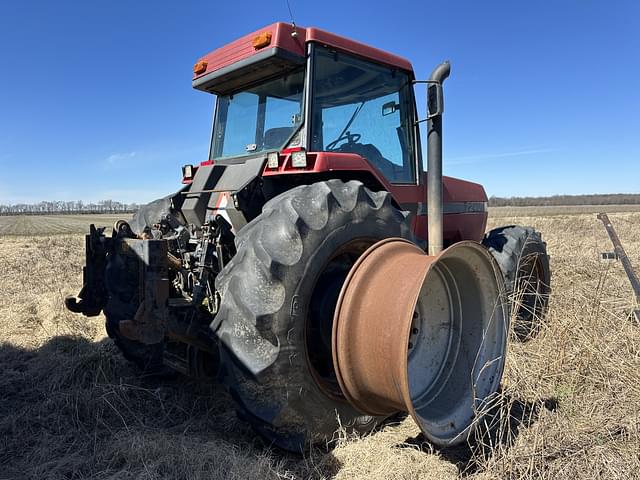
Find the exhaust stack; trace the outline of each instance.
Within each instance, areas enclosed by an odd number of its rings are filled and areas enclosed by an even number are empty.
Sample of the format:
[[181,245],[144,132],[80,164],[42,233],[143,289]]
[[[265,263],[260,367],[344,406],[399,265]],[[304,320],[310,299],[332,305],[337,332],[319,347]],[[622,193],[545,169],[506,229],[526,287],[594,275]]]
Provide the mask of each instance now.
[[427,202],[428,224],[428,254],[432,256],[438,255],[443,250],[443,218],[442,195],[442,115],[444,110],[443,83],[450,73],[450,63],[446,61],[436,67],[431,74],[429,81],[427,100],[428,107],[427,128],[428,155],[427,176]]

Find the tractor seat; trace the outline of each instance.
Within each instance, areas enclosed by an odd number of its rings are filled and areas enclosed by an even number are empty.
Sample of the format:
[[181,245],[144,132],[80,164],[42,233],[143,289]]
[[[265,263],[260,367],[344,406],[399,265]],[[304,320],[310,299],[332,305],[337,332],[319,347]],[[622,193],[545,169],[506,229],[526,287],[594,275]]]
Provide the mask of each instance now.
[[402,180],[402,177],[404,172],[402,168],[385,158],[377,147],[372,144],[365,144],[353,142],[348,142],[341,145],[337,150],[343,153],[356,153],[363,157],[373,164],[378,170],[380,170],[387,179],[393,182]]
[[289,137],[293,131],[293,127],[279,127],[275,128],[272,128],[265,131],[263,137],[263,149],[274,149],[282,147]]

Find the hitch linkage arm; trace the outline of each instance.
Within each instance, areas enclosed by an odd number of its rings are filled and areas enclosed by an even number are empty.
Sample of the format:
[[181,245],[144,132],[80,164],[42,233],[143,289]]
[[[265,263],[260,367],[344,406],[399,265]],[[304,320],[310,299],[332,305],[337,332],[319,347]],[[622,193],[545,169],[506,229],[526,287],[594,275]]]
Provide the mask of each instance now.
[[83,286],[77,296],[67,296],[64,303],[67,309],[75,313],[81,313],[86,316],[90,317],[99,315],[106,303],[107,299],[106,289],[104,281],[105,277],[105,271],[107,260],[107,253],[111,250],[112,244],[112,239],[104,236],[104,228],[100,228],[96,229],[95,224],[90,224],[90,232],[85,238],[86,264],[83,268]]

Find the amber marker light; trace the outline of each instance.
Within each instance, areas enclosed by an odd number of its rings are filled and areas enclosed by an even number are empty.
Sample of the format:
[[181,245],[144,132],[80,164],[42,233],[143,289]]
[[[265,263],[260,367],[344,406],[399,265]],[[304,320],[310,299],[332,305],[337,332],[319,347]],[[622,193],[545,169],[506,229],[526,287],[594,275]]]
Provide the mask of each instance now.
[[205,61],[200,61],[195,64],[193,68],[193,72],[197,75],[205,72],[207,68],[207,62]]
[[260,49],[270,45],[272,37],[272,33],[267,31],[268,32],[263,32],[253,38],[252,44],[254,49]]

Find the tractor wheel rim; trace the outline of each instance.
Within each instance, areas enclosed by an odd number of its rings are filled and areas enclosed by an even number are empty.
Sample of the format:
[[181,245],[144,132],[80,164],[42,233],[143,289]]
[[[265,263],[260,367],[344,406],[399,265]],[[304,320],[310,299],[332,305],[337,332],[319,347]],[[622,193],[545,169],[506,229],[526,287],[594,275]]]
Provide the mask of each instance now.
[[388,239],[374,245],[362,255],[351,270],[342,289],[335,314],[332,337],[334,366],[340,386],[347,400],[357,409],[367,414],[386,415],[402,410],[410,413],[427,438],[439,445],[448,445],[465,440],[498,389],[504,365],[508,327],[508,318],[503,300],[503,281],[497,265],[487,250],[475,242],[459,242],[435,257],[429,256],[412,243],[399,239]]

